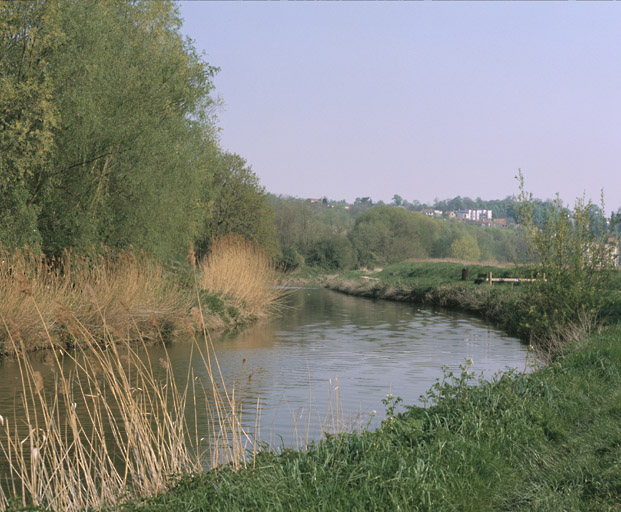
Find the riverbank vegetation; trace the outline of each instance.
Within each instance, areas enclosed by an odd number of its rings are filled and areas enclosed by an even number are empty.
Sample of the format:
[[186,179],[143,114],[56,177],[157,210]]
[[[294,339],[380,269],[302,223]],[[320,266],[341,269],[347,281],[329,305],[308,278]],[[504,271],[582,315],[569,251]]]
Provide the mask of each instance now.
[[273,259],[263,247],[255,243],[247,241],[241,235],[228,235],[213,241],[209,255],[199,261],[199,283],[200,289],[212,294],[207,306],[217,311],[217,297],[228,297],[235,302],[235,306],[228,306],[229,313],[233,316],[235,308],[254,319],[268,316],[276,312],[282,305],[284,290],[275,286],[279,278]]
[[[619,319],[620,301],[618,292],[621,282],[616,265],[615,252],[618,242],[614,235],[615,223],[598,214],[605,207],[594,208],[592,202],[578,199],[572,209],[567,208],[558,197],[544,218],[535,224],[534,215],[535,202],[526,190],[520,173],[520,200],[518,207],[528,264],[499,267],[472,263],[462,265],[448,262],[409,262],[398,264],[370,274],[359,271],[346,273],[327,281],[326,287],[356,295],[451,307],[479,314],[525,339],[545,356],[551,354],[566,342],[587,334],[593,326],[603,320],[615,322]],[[489,279],[486,286],[474,284],[492,277],[498,278],[514,278],[522,281],[494,285]]]
[[217,120],[219,101],[215,96],[213,80],[219,69],[205,62],[188,39],[180,34],[181,20],[173,0],[153,2],[89,2],[10,0],[0,3],[0,242],[6,251],[31,246],[51,257],[61,257],[66,248],[83,255],[102,245],[114,250],[145,251],[161,261],[182,260],[192,243],[205,256],[210,240],[232,231],[270,247],[274,245],[273,224],[267,194],[244,159],[219,147]]
[[[132,252],[111,252],[107,250],[89,255],[76,255],[67,250],[59,258],[49,258],[30,249],[10,251],[2,251],[0,258],[0,349],[2,354],[15,353],[9,340],[11,336],[20,340],[24,349],[30,351],[49,347],[48,335],[61,347],[68,348],[81,342],[83,329],[92,337],[103,340],[107,336],[102,330],[101,315],[105,315],[107,331],[119,339],[126,339],[139,328],[142,337],[152,337],[160,331],[167,332],[173,330],[190,310],[193,298],[175,280],[171,279],[163,264],[143,254]],[[75,321],[79,322],[81,329],[75,330]]]
[[[74,314],[95,339],[104,339],[96,320],[100,312],[107,314],[107,327],[121,340],[136,324],[144,337],[153,338],[158,329],[167,334],[178,328],[202,296],[214,307],[205,307],[205,321],[213,328],[231,327],[265,314],[241,296],[219,290],[195,292],[192,270],[183,260],[191,246],[196,247],[198,260],[208,257],[212,241],[233,232],[248,239],[247,257],[269,259],[250,247],[259,242],[273,254],[275,241],[272,213],[266,192],[244,159],[219,147],[217,120],[219,100],[215,98],[213,80],[219,69],[203,61],[191,42],[180,33],[181,21],[176,4],[171,0],[156,2],[118,2],[10,1],[0,3],[0,280],[0,354],[13,352],[7,341],[8,330],[23,340],[28,351],[46,346],[46,331],[63,347],[78,342],[62,318]],[[31,308],[23,292],[34,296],[39,312]]]
[[189,264],[182,269],[169,267],[144,253],[102,250],[79,256],[67,250],[58,258],[50,258],[30,249],[0,252],[0,355],[14,355],[16,345],[10,342],[11,337],[19,341],[20,350],[33,351],[50,348],[49,339],[59,348],[68,349],[93,339],[105,344],[112,339],[120,341],[156,339],[162,335],[167,339],[189,329],[214,329],[233,328],[272,314],[280,306],[283,290],[274,287],[279,279],[272,258],[257,244],[232,235],[214,241],[210,254],[196,263],[192,254],[195,271]]
[[[551,301],[538,288],[546,283],[536,265],[513,265],[501,266],[435,260],[437,261],[411,261],[389,266],[377,271],[351,271],[326,278],[323,283],[328,288],[352,295],[381,299],[402,301],[420,305],[445,307],[464,311],[483,317],[508,332],[528,341],[543,355],[558,348],[566,340],[573,340],[585,334],[599,322],[613,324],[621,320],[621,299],[618,292],[621,287],[621,271],[612,269],[603,271],[598,289],[597,309],[584,307],[586,301],[572,310],[570,305]],[[539,275],[540,281],[533,283],[495,283],[491,286],[485,280],[491,271],[494,278],[518,278],[532,279]],[[468,269],[468,277],[462,281],[462,272],[464,268]],[[565,323],[558,321],[562,313]]]

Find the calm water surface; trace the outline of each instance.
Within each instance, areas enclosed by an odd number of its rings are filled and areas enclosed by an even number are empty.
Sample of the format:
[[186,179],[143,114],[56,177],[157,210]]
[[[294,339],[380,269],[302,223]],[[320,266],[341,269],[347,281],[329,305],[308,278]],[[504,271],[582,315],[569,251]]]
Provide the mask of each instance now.
[[[404,399],[405,404],[421,404],[419,397],[442,375],[443,364],[455,370],[467,358],[474,359],[473,370],[488,377],[507,367],[525,369],[529,361],[526,345],[475,318],[454,312],[418,308],[408,304],[359,298],[321,289],[297,289],[289,297],[289,308],[283,316],[254,326],[240,333],[220,335],[213,340],[225,381],[230,389],[233,384],[243,406],[244,422],[249,431],[253,432],[258,408],[261,440],[277,445],[294,446],[308,426],[311,438],[319,438],[322,430],[331,428],[330,414],[338,407],[346,421],[353,425],[378,426],[385,413],[382,401],[389,392]],[[15,363],[3,362],[0,374],[0,409],[13,409],[18,381]],[[175,372],[184,381],[190,363],[191,343],[182,341],[169,343],[168,350]],[[154,346],[150,355],[157,361],[162,349]],[[198,420],[208,422],[206,415],[199,413]],[[40,368],[43,374],[47,366],[41,361]]]
[[[420,398],[442,373],[443,364],[455,370],[467,358],[473,358],[473,370],[488,377],[508,367],[524,370],[528,363],[528,352],[524,344],[478,319],[459,313],[418,308],[409,304],[353,297],[323,289],[299,289],[289,297],[290,309],[284,316],[255,326],[236,335],[224,335],[214,340],[217,354],[226,382],[234,382],[243,397],[249,426],[253,425],[257,399],[261,400],[261,434],[264,441],[289,444],[295,424],[299,432],[305,428],[310,414],[310,437],[320,437],[322,426],[330,428],[330,414],[338,404],[344,418],[352,424],[378,426],[386,411],[382,401],[389,393],[403,398],[405,404],[420,404]],[[170,356],[181,372],[187,365],[187,347],[179,343],[170,347]]]

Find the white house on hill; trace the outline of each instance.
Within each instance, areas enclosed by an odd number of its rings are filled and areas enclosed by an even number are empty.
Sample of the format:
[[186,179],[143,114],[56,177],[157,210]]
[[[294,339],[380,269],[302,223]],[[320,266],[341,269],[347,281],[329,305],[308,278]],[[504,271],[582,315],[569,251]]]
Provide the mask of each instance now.
[[492,221],[492,210],[486,209],[478,209],[474,210],[470,209],[468,210],[460,210],[455,213],[458,219],[468,220],[473,221],[480,221],[485,220]]

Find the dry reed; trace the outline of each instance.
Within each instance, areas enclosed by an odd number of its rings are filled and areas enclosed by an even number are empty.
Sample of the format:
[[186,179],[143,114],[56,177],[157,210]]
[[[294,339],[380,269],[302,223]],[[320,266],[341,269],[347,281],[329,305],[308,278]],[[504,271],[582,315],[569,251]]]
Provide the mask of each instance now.
[[[13,418],[5,410],[0,417],[0,452],[8,469],[0,486],[0,510],[10,504],[33,505],[56,511],[68,511],[117,505],[127,499],[157,494],[167,489],[174,475],[189,474],[224,463],[231,463],[236,467],[244,465],[248,446],[255,446],[241,426],[241,417],[234,390],[228,390],[224,384],[210,338],[194,339],[195,358],[188,370],[187,378],[179,386],[167,355],[152,363],[142,346],[129,343],[122,347],[114,342],[106,349],[77,318],[73,316],[73,327],[85,341],[73,353],[58,349],[48,335],[55,378],[53,383],[46,383],[40,373],[33,368],[22,341],[7,330],[8,338],[16,354],[21,376],[21,411],[14,411]],[[213,419],[211,431],[206,440],[190,427],[186,406],[194,412],[204,406]],[[106,336],[110,336],[103,313],[100,327]],[[30,304],[36,311],[39,307],[31,295]]]
[[276,270],[272,259],[258,244],[248,241],[237,235],[227,235],[214,241],[209,255],[199,263],[200,285],[202,289],[231,298],[241,308],[254,318],[262,317],[274,312],[282,306],[283,289],[273,286],[278,280]]
[[[10,353],[12,349],[8,334],[9,329],[13,336],[22,340],[26,350],[34,350],[47,346],[47,331],[57,343],[65,346],[77,342],[81,331],[72,328],[71,318],[75,317],[95,339],[103,339],[100,317],[104,316],[107,329],[117,337],[125,338],[135,322],[139,325],[142,335],[156,335],[161,328],[176,325],[189,309],[192,295],[183,290],[167,276],[162,264],[144,255],[131,252],[112,253],[107,250],[91,256],[75,256],[68,250],[58,259],[49,258],[29,248],[12,252],[0,250],[0,353]],[[39,311],[32,306],[31,297],[36,302]]]

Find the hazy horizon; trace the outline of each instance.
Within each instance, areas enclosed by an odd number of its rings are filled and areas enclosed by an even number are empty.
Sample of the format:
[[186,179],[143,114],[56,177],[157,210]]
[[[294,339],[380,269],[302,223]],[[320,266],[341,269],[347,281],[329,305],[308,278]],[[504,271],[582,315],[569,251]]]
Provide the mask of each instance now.
[[225,107],[218,113],[221,147],[244,157],[270,193],[300,197],[324,197],[351,202],[358,196],[391,202],[393,195],[428,203],[457,196],[499,200],[518,193],[517,170],[522,168],[528,190],[543,201],[559,193],[567,204],[584,195],[598,204],[603,187],[608,211],[621,207],[621,175],[616,166],[621,138],[621,29],[621,8],[616,3],[448,2],[250,2],[181,2],[182,32],[192,38],[207,62],[222,69],[215,78],[216,94],[221,97]]

